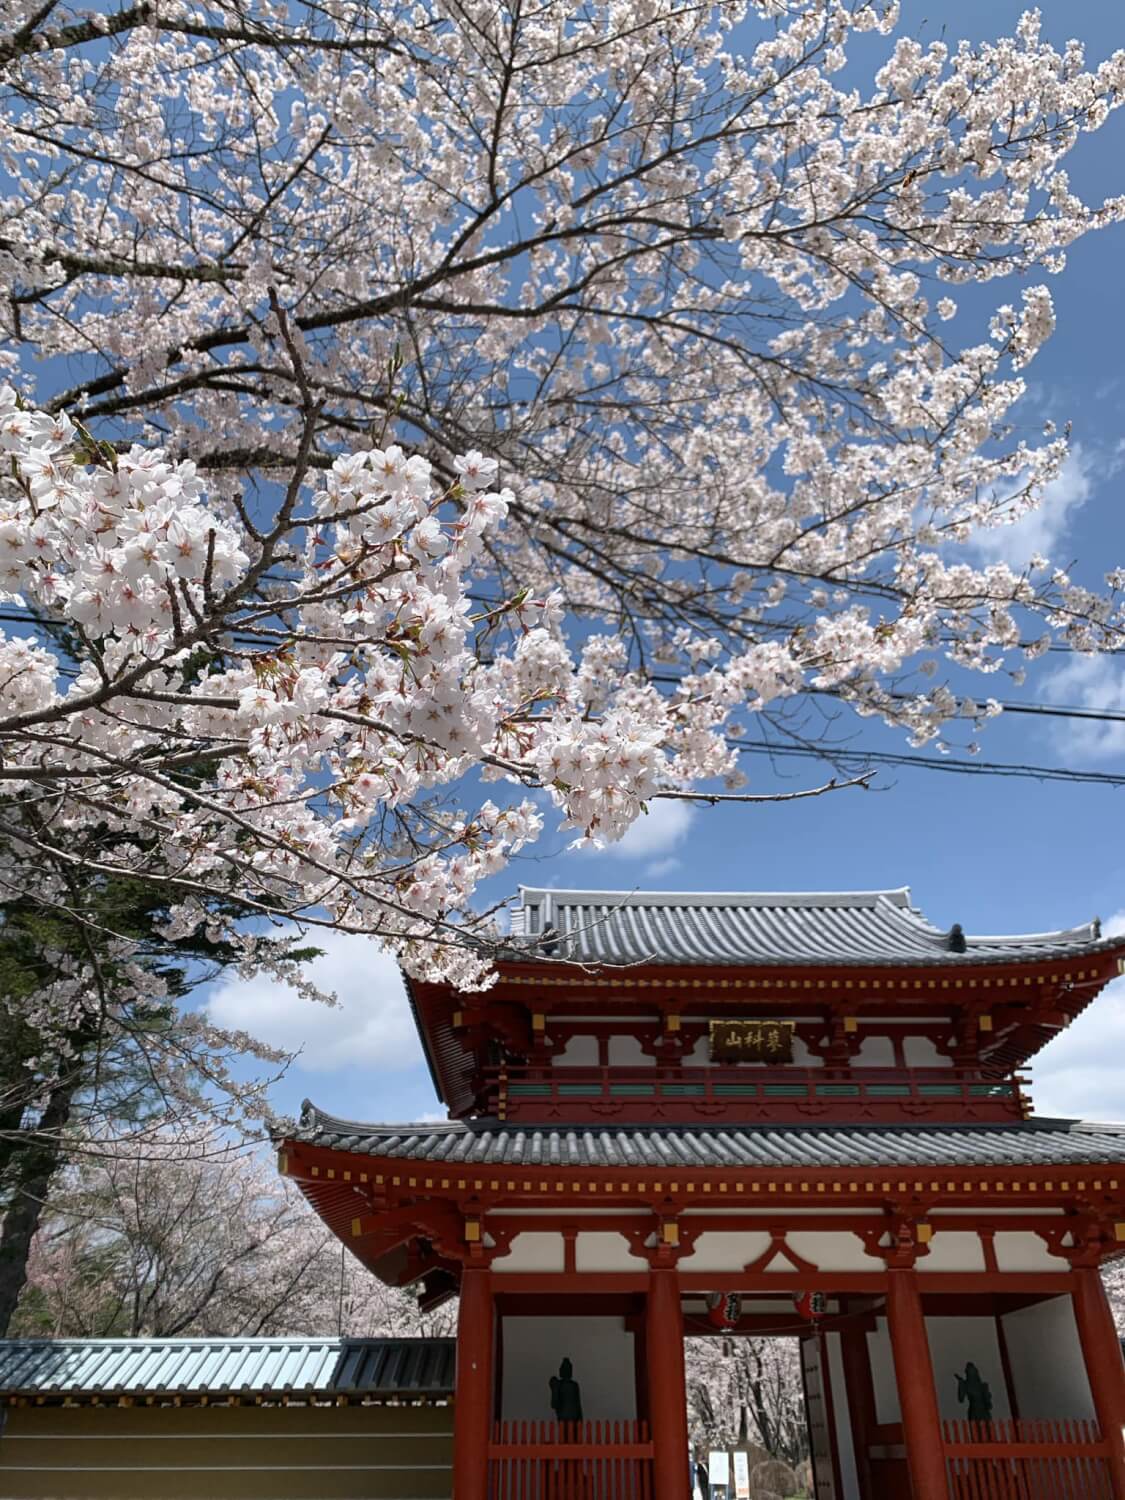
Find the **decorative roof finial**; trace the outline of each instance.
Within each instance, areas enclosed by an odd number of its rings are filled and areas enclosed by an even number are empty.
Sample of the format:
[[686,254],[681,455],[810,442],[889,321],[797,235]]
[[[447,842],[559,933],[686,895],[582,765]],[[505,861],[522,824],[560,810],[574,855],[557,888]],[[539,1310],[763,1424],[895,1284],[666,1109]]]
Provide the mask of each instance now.
[[962,928],[959,923],[954,923],[949,933],[949,951],[962,954],[967,951],[967,942]]

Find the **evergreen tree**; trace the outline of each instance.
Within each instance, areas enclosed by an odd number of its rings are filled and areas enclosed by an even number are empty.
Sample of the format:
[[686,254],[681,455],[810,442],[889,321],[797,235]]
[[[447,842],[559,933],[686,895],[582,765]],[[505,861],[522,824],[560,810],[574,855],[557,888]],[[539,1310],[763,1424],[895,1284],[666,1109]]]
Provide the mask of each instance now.
[[[7,1329],[26,1279],[29,1253],[58,1171],[67,1161],[91,1149],[104,1154],[124,1138],[139,1140],[174,1121],[199,1135],[214,1122],[246,1131],[265,1114],[265,1079],[236,1076],[229,1064],[249,1049],[260,1062],[281,1066],[286,1058],[241,1036],[233,1038],[210,1024],[204,1012],[190,1009],[191,992],[242,957],[237,945],[205,924],[187,934],[164,936],[169,904],[167,890],[138,879],[90,878],[55,907],[45,906],[39,894],[12,894],[0,904],[0,1335]],[[279,938],[270,943],[278,965],[297,963],[315,952]]]

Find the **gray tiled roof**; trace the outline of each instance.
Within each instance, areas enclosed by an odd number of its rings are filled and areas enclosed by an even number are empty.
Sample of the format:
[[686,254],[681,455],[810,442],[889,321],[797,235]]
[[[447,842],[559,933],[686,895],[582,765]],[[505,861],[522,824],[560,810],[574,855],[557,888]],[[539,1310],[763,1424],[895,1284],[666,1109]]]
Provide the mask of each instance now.
[[809,964],[838,965],[998,963],[1077,956],[1093,949],[1121,946],[1121,939],[1102,940],[1097,921],[1067,930],[1015,936],[964,936],[964,952],[953,951],[951,930],[935,928],[911,903],[909,889],[835,893],[696,893],[563,891],[521,887],[521,905],[513,914],[513,935],[519,945],[535,954],[584,962],[758,965]]
[[0,1394],[74,1395],[91,1394],[274,1395],[297,1393],[308,1395],[448,1396],[453,1390],[454,1340],[448,1339],[133,1338],[117,1339],[0,1340]]
[[1064,1120],[1031,1121],[1009,1125],[859,1126],[796,1125],[728,1126],[524,1126],[483,1120],[437,1124],[375,1125],[338,1120],[307,1104],[298,1127],[287,1138],[293,1141],[386,1158],[466,1165],[677,1169],[724,1168],[771,1169],[865,1168],[891,1166],[1033,1166],[1125,1163],[1125,1127]]

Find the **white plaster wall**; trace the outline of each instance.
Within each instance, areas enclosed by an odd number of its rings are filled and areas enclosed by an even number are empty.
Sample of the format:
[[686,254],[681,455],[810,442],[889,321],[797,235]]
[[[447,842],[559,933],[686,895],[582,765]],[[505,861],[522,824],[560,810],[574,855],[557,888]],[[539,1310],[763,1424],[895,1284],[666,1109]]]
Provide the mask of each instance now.
[[874,1392],[877,1423],[882,1424],[896,1423],[901,1419],[891,1347],[885,1318],[878,1318],[876,1330],[866,1334]]
[[515,1272],[562,1272],[565,1264],[565,1245],[561,1233],[535,1232],[522,1232],[513,1238],[508,1254],[492,1261],[492,1271],[501,1274]]
[[608,1062],[610,1066],[655,1066],[655,1057],[643,1053],[640,1041],[634,1036],[622,1035],[611,1037],[608,1042]]
[[736,1271],[758,1258],[770,1244],[770,1235],[764,1232],[712,1231],[700,1235],[690,1256],[683,1257],[679,1263],[686,1272]]
[[710,1041],[708,1035],[702,1035],[696,1042],[693,1048],[684,1054],[684,1064],[692,1066],[712,1066],[712,1060],[710,1054]]
[[938,1052],[934,1043],[929,1037],[908,1036],[904,1038],[903,1053],[906,1065],[913,1068],[952,1068],[952,1058]]
[[585,1420],[630,1420],[636,1417],[634,1342],[621,1317],[574,1316],[520,1317],[504,1317],[502,1324],[502,1372],[501,1417],[506,1420],[551,1420],[549,1379],[565,1356],[574,1364],[574,1377],[580,1385]]
[[[882,1269],[882,1262],[867,1255],[861,1240],[856,1234],[819,1231],[793,1231],[786,1236],[787,1243],[796,1255],[814,1265],[821,1271],[869,1271]],[[771,1271],[793,1272],[795,1268],[784,1256],[779,1254],[767,1269]]]
[[[820,1272],[845,1271],[870,1271],[882,1269],[882,1262],[867,1255],[859,1236],[847,1232],[793,1230],[787,1236],[787,1243],[797,1256],[813,1265]],[[679,1262],[684,1270],[693,1273],[704,1271],[739,1271],[762,1255],[770,1243],[770,1234],[760,1231],[707,1231],[699,1236],[693,1253]],[[780,1252],[765,1269],[767,1273],[794,1274],[796,1266]]]
[[1070,1297],[1064,1294],[1005,1315],[1002,1322],[1020,1417],[1031,1420],[1049,1418],[1091,1419],[1095,1414]]
[[1002,1271],[1056,1271],[1062,1273],[1069,1271],[1069,1264],[1064,1258],[1051,1255],[1041,1237],[1032,1231],[1003,1231],[996,1234],[994,1242],[998,1267]]
[[808,1068],[818,1068],[824,1066],[824,1059],[810,1052],[806,1044],[800,1037],[794,1036],[792,1043],[792,1065]]
[[[995,1320],[989,1317],[953,1317],[927,1316],[925,1321],[940,1412],[943,1418],[965,1418],[966,1408],[957,1401],[956,1373],[963,1372],[967,1361],[975,1363],[992,1391],[994,1419],[1006,1419],[1011,1415],[1004,1378]],[[878,1423],[898,1423],[901,1417],[891,1346],[885,1318],[879,1318],[876,1332],[867,1334]]]
[[927,1316],[925,1322],[940,1410],[943,1418],[955,1419],[967,1417],[967,1407],[958,1401],[956,1375],[963,1372],[967,1361],[974,1362],[992,1391],[994,1420],[1007,1420],[1011,1415],[995,1320],[991,1317],[957,1317]]
[[[793,1208],[787,1202],[781,1217],[787,1222],[808,1218],[839,1217],[849,1218],[866,1216],[872,1220],[883,1220],[883,1210],[876,1208],[865,1208],[861,1206],[839,1207]],[[744,1207],[722,1208],[709,1204],[705,1207],[687,1208],[681,1211],[683,1216],[732,1217],[754,1219],[765,1219],[775,1222],[779,1216],[777,1207],[767,1208]],[[615,1213],[619,1210],[611,1209],[606,1212]],[[642,1214],[648,1210],[634,1210]]]
[[841,1500],[861,1500],[857,1474],[848,1395],[843,1365],[841,1337],[838,1333],[828,1333],[825,1337],[828,1360],[828,1369],[841,1482]]
[[916,1261],[916,1269],[920,1275],[930,1272],[982,1271],[986,1269],[982,1243],[978,1235],[970,1231],[939,1231],[934,1234],[930,1243],[928,1255],[922,1256]]
[[633,1254],[629,1242],[624,1235],[616,1232],[578,1233],[575,1244],[575,1265],[578,1272],[647,1271],[648,1267],[646,1260]]
[[852,1059],[853,1066],[864,1067],[889,1067],[894,1065],[894,1048],[892,1038],[869,1036],[862,1040],[858,1051]]
[[[628,1208],[616,1207],[571,1209],[567,1204],[567,1217],[580,1221],[609,1217],[631,1217],[651,1219],[651,1210],[644,1208]],[[517,1207],[507,1209],[501,1208],[489,1210],[488,1217],[490,1221],[494,1218],[517,1217],[523,1218],[546,1217],[556,1219],[560,1213],[558,1208],[533,1208]]]
[[572,1036],[567,1041],[564,1048],[554,1059],[554,1066],[570,1066],[597,1067],[599,1061],[597,1037],[591,1036]]

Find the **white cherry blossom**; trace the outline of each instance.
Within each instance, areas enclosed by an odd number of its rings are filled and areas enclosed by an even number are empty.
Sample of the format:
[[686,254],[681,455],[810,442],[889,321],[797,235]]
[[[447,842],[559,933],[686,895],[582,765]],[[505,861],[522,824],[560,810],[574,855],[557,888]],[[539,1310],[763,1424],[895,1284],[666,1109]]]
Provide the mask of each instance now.
[[[1066,457],[1066,436],[1017,419],[1028,367],[1055,325],[1049,283],[1077,238],[1122,219],[1125,200],[1083,201],[1066,173],[1067,154],[1125,98],[1125,53],[1089,64],[1078,42],[1054,49],[1029,11],[1012,36],[978,44],[899,35],[897,5],[816,0],[588,6],[338,0],[330,7],[261,0],[252,29],[235,0],[162,0],[113,15],[13,5],[1,47],[0,234],[0,588],[9,606],[0,647],[0,834],[8,888],[31,888],[41,872],[131,870],[176,892],[189,922],[219,893],[259,919],[297,918],[379,935],[416,975],[487,984],[491,929],[471,912],[478,888],[557,817],[579,842],[619,839],[651,798],[743,783],[740,749],[762,716],[815,739],[815,700],[890,724],[914,745],[972,732],[994,714],[997,673],[1017,675],[1055,640],[1086,652],[1121,643],[1116,558],[1083,580],[1037,558],[1024,570],[983,563],[973,539],[1034,509]],[[989,316],[959,288],[997,282]],[[36,392],[29,355],[53,372]],[[964,698],[963,672],[989,679]]]

